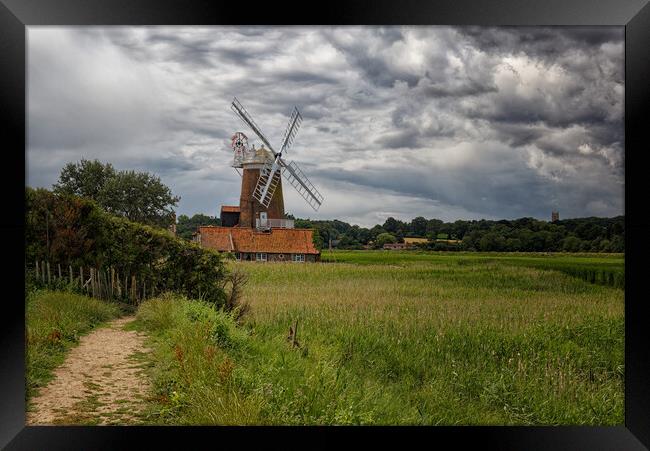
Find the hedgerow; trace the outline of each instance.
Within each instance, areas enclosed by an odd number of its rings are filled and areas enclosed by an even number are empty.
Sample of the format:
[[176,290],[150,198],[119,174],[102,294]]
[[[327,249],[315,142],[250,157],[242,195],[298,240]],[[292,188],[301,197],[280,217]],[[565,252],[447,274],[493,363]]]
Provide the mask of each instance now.
[[138,280],[145,281],[153,292],[174,291],[195,299],[200,299],[213,303],[218,307],[224,306],[226,298],[224,287],[226,272],[221,256],[216,252],[177,238],[167,231],[136,223],[107,213],[91,200],[69,195],[59,195],[47,190],[26,188],[26,262],[28,267],[35,266],[36,261],[49,261],[53,267],[60,264],[64,268],[93,267],[99,269],[111,268],[122,278],[137,274]]

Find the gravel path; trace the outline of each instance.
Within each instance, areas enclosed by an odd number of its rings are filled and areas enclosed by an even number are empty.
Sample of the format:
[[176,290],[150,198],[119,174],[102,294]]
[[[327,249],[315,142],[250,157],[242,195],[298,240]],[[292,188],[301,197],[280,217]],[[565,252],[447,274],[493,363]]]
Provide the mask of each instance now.
[[145,335],[137,332],[124,330],[124,326],[135,318],[131,316],[117,319],[81,338],[78,346],[71,349],[63,364],[54,371],[54,379],[33,398],[27,417],[27,425],[66,424],[141,424],[145,397],[149,388],[148,380],[144,373],[142,356],[149,351],[144,344]]

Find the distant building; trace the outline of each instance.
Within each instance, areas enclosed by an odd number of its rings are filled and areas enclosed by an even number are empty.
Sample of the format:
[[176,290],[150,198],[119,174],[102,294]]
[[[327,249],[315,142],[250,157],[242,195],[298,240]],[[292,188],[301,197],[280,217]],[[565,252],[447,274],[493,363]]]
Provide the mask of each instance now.
[[387,243],[383,245],[383,249],[388,250],[401,250],[406,249],[413,246],[406,243]]
[[220,217],[221,221],[221,225],[225,227],[232,227],[236,226],[239,222],[240,216],[240,206],[225,206],[225,205],[221,207]]
[[427,243],[429,240],[426,238],[412,237],[405,237],[404,239],[404,243],[411,245],[412,244],[418,244]]
[[551,222],[555,222],[559,220],[559,212],[555,211],[552,211],[551,218]]

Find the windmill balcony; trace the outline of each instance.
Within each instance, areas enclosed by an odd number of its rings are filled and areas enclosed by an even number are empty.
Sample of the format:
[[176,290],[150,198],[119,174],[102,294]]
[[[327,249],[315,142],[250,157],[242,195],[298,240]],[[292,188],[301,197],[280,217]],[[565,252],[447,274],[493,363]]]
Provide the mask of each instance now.
[[294,229],[294,220],[288,219],[268,219],[262,220],[258,218],[256,220],[256,229],[262,229],[279,228]]

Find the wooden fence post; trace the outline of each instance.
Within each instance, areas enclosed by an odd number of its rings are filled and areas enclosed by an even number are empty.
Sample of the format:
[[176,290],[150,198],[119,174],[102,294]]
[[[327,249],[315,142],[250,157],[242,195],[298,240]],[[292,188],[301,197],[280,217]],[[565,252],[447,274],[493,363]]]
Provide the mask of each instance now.
[[51,279],[50,264],[48,260],[47,265],[47,276],[48,284],[52,283],[51,282]]
[[102,290],[103,286],[102,281],[102,271],[99,267],[96,271],[97,279],[97,290],[98,298],[102,299],[103,295]]
[[72,267],[73,266],[69,265],[69,270],[70,284],[72,285],[74,283],[73,278],[73,272]]
[[58,271],[59,279],[63,278],[62,277],[62,275],[61,266],[59,262],[58,267]]
[[37,279],[40,279],[40,270],[38,260],[36,260],[36,267],[35,265],[36,271],[36,275]]
[[83,292],[84,282],[83,269],[83,265],[81,266],[80,267],[80,282],[79,286],[82,290]]
[[111,270],[111,275],[110,290],[111,298],[114,297],[114,287],[115,275],[115,271],[113,267],[111,265],[110,272]]
[[45,266],[45,262],[43,259],[41,262],[42,281],[44,284],[46,279],[45,273],[46,269]]
[[91,266],[90,271],[91,287],[92,297],[96,297],[95,275],[95,268]]

